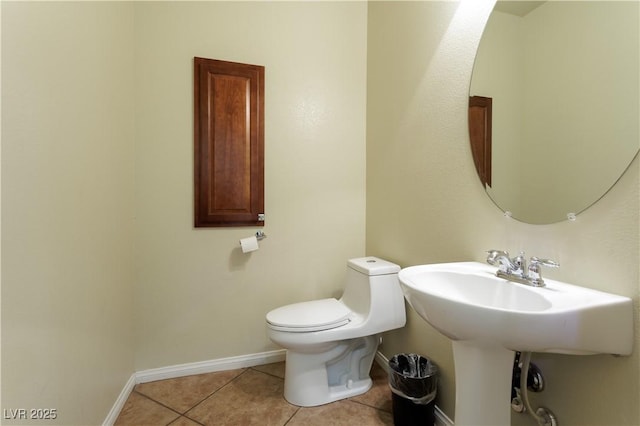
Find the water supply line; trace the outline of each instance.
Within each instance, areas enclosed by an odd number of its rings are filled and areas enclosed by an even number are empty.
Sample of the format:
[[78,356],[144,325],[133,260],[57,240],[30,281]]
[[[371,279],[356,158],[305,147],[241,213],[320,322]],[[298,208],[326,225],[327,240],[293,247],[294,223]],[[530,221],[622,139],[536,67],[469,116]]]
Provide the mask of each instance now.
[[530,363],[531,361],[531,352],[522,352],[523,357],[520,381],[520,395],[526,411],[533,417],[540,426],[557,426],[557,421],[555,416],[548,408],[540,407],[534,411],[530,404],[528,397],[527,383]]

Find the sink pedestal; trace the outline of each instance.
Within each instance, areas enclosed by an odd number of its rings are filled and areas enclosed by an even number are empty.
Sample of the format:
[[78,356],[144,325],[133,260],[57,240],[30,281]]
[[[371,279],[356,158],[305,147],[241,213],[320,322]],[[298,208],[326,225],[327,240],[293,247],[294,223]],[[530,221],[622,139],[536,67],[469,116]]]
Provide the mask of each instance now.
[[511,409],[510,405],[512,373],[515,352],[503,348],[499,346],[477,341],[452,341],[454,360],[456,392],[455,418],[454,422],[456,426],[507,426],[511,424]]

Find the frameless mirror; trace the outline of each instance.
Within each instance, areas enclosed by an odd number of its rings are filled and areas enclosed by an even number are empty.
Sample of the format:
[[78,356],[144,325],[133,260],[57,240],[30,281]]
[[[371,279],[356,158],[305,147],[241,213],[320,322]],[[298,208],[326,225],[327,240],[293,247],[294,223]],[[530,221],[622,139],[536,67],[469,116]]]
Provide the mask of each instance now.
[[617,182],[640,149],[640,68],[640,2],[616,1],[505,1],[498,0],[483,34],[473,71],[470,93],[469,125],[474,159],[487,193],[500,208],[522,222],[540,224],[562,221],[570,214],[578,214],[602,197]]

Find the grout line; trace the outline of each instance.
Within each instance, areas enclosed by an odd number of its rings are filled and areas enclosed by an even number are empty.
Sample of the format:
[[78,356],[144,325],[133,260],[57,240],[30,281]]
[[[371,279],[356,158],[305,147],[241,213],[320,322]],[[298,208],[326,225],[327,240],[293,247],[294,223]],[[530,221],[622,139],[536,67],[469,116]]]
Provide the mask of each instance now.
[[[186,415],[180,416],[183,417],[201,426],[205,426],[204,424]],[[169,424],[168,426],[170,426]]]
[[[282,425],[285,426],[291,422],[291,421],[301,409],[302,407],[297,406],[297,407],[296,411],[291,415],[291,417]],[[283,398],[284,400],[284,397]]]
[[201,426],[205,426],[204,424],[189,417],[185,415],[181,415],[181,416],[174,420],[166,426],[170,426],[172,425],[182,418],[185,418],[194,423]]
[[134,389],[132,393],[135,393],[171,411],[177,414],[178,414],[178,418],[174,419],[171,423],[172,423],[179,418],[183,414],[170,407],[159,401],[158,401],[151,397]]
[[248,368],[256,372],[268,375],[269,376],[274,377],[276,378],[284,381],[284,378],[279,376],[278,375],[263,371],[253,367],[250,367]]
[[195,421],[200,424],[201,424],[187,415],[187,413],[191,411],[227,386],[238,379],[238,378],[246,373],[250,368],[242,368],[243,371],[215,390],[203,398],[203,399],[196,403],[184,412],[183,415],[191,420]]

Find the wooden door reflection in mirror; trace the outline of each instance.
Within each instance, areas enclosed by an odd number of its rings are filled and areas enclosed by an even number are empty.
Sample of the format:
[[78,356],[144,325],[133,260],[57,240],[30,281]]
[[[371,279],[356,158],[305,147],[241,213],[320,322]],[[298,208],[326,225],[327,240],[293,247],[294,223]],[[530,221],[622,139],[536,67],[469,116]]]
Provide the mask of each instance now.
[[483,186],[491,186],[491,157],[492,153],[491,140],[492,116],[492,98],[479,96],[471,96],[469,99],[469,130],[473,157],[475,166]]

